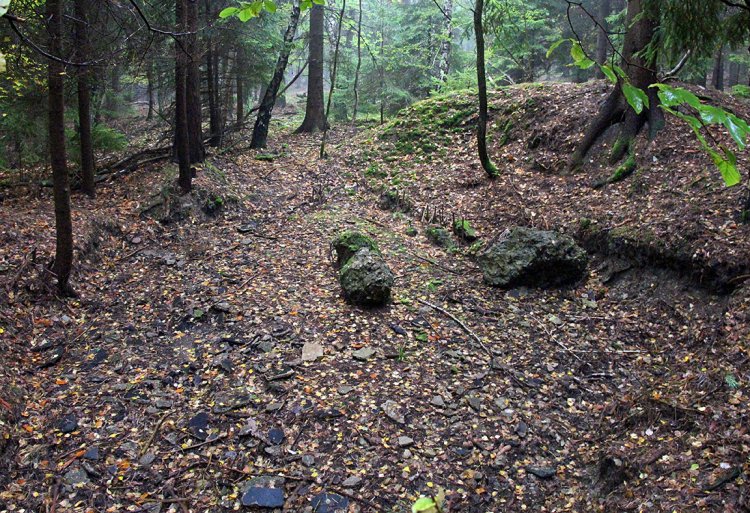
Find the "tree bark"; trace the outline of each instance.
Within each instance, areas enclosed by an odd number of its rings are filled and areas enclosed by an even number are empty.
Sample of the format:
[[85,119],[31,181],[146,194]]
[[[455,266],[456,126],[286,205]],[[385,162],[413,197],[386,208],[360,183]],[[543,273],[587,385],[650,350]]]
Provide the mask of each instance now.
[[187,0],[186,9],[186,31],[188,32],[186,44],[188,53],[187,60],[186,86],[190,160],[191,164],[205,161],[205,149],[203,144],[202,123],[202,111],[200,65],[200,52],[198,40],[198,0]]
[[358,11],[357,40],[357,62],[355,72],[355,77],[353,87],[354,96],[352,120],[352,125],[355,125],[357,117],[359,105],[359,87],[362,59],[362,0],[359,0]]
[[[611,0],[600,0],[599,17],[598,23],[600,24],[597,35],[596,61],[601,65],[607,64],[608,52],[610,46],[609,33],[608,34],[609,28],[607,20],[611,12]],[[604,78],[604,74],[599,68],[596,75],[600,78]]]
[[446,82],[450,69],[450,60],[452,47],[453,31],[453,26],[452,22],[453,18],[453,0],[444,0],[443,6],[443,10],[445,26],[445,31],[444,38],[441,42],[441,50],[440,48],[441,57],[438,72],[438,78],[440,82]]
[[297,27],[300,15],[300,4],[299,0],[295,0],[293,5],[289,23],[283,39],[283,43],[273,76],[269,85],[266,89],[265,94],[261,103],[254,127],[250,148],[264,148],[266,145],[270,122],[273,110],[280,87],[284,77]]
[[310,20],[309,43],[308,87],[305,117],[301,125],[296,132],[301,133],[311,133],[325,128],[324,96],[324,6],[315,3],[311,9]]
[[[175,43],[175,112],[175,151],[179,167],[179,174],[178,183],[183,193],[189,193],[192,188],[192,171],[190,163],[190,153],[187,88],[187,65],[188,57],[184,43],[184,38],[180,37]],[[176,24],[177,32],[185,32],[187,27],[187,0],[176,0],[175,5]]]
[[624,38],[621,67],[625,70],[632,85],[648,93],[651,106],[638,115],[627,103],[622,93],[622,84],[618,83],[588,127],[582,139],[568,162],[568,171],[575,171],[579,169],[590,149],[609,126],[621,123],[619,136],[613,147],[610,157],[610,164],[619,161],[631,148],[634,139],[647,121],[649,125],[651,138],[663,126],[664,120],[656,91],[649,86],[657,82],[655,66],[656,56],[652,55],[649,59],[639,54],[654,37],[654,22],[643,10],[643,0],[628,0],[626,25],[628,29]]
[[486,73],[485,56],[485,48],[483,18],[484,0],[475,0],[474,13],[474,29],[476,40],[476,53],[478,85],[479,107],[479,115],[477,133],[478,154],[483,168],[490,178],[494,178],[498,176],[498,170],[489,158],[486,139],[488,115],[488,107]]
[[152,120],[154,115],[156,102],[155,97],[154,79],[153,72],[153,67],[150,63],[147,68],[146,76],[147,80],[148,109],[146,119],[148,121]]
[[328,120],[330,113],[333,98],[335,90],[336,78],[338,66],[338,60],[342,29],[345,14],[346,4],[346,0],[343,0],[341,10],[339,16],[339,20],[337,36],[335,42],[335,47],[330,82],[331,80],[330,87],[325,113],[323,134],[320,147],[319,157],[322,158],[325,156],[325,150],[328,131],[329,127]]
[[[54,271],[57,277],[59,293],[64,296],[72,295],[73,291],[69,284],[73,260],[73,238],[69,180],[67,167],[64,124],[64,65],[50,59],[48,63],[48,127],[50,159],[53,177],[53,191],[56,228],[56,251],[54,265]],[[62,56],[62,23],[63,17],[62,0],[46,0],[46,15],[48,22],[49,51],[56,56]]]
[[[83,66],[78,69],[77,84],[77,89],[79,124],[80,158],[82,185],[82,190],[90,197],[95,197],[95,165],[92,136],[91,101],[90,70],[87,66]],[[87,62],[91,57],[88,22],[88,5],[87,0],[75,0],[75,12],[76,16],[75,39],[79,61]]]
[[243,75],[244,67],[244,50],[240,47],[238,47],[236,55],[235,71],[236,85],[236,124],[239,125],[245,118],[244,110],[246,98],[245,96]]
[[[213,38],[209,33],[206,43],[207,46],[206,61],[207,86],[209,109],[209,127],[210,135],[208,143],[210,147],[219,147],[221,143],[221,115],[219,106],[218,87],[218,68]],[[213,21],[215,14],[211,7],[210,0],[205,0],[205,7],[207,22],[209,27]]]
[[730,61],[729,66],[727,85],[730,89],[731,88],[739,84],[740,80],[741,66],[740,62]]
[[724,49],[724,45],[721,45],[716,52],[714,56],[712,73],[711,78],[711,86],[717,90],[724,90],[724,74],[725,68]]

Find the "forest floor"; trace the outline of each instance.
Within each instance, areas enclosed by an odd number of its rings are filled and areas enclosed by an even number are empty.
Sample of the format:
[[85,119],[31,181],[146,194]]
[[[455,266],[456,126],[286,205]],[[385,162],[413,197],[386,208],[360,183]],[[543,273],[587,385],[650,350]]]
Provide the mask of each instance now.
[[[318,160],[318,138],[279,132],[262,155],[240,148],[212,155],[198,173],[194,195],[173,195],[174,166],[155,166],[103,183],[96,201],[74,195],[77,241],[76,300],[56,299],[46,267],[54,247],[52,214],[47,191],[0,202],[0,351],[0,511],[185,512],[253,510],[240,504],[247,489],[272,501],[282,496],[284,511],[361,511],[408,512],[416,497],[446,491],[448,511],[747,511],[750,506],[750,227],[737,218],[746,189],[726,190],[684,127],[673,124],[652,143],[638,143],[639,171],[625,181],[595,189],[590,185],[608,171],[594,163],[576,176],[559,172],[589,113],[606,92],[602,84],[518,87],[493,94],[493,156],[503,174],[495,181],[486,180],[473,154],[473,98],[464,94],[418,103],[383,128],[333,130],[328,159]],[[450,251],[430,244],[423,231],[431,224],[449,224],[454,217],[469,219],[486,242],[516,224],[566,231],[587,247],[592,257],[587,280],[564,290],[494,289],[486,286],[472,256],[476,248],[457,241]],[[374,311],[352,307],[343,300],[331,256],[331,239],[345,229],[359,229],[375,238],[397,278],[391,305]],[[381,208],[386,191],[395,191],[397,211]],[[725,98],[730,107],[748,119],[749,106]]]

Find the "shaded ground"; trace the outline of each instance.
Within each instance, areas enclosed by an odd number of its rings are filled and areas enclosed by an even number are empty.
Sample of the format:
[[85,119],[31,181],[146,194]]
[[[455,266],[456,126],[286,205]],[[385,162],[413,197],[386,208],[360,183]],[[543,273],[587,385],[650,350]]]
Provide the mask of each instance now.
[[[0,471],[0,508],[33,511],[223,511],[237,509],[252,477],[282,475],[286,511],[324,511],[315,500],[321,491],[342,495],[351,511],[408,511],[415,497],[445,487],[452,511],[742,511],[748,507],[748,332],[748,227],[735,222],[743,191],[726,191],[684,130],[675,126],[639,155],[642,171],[631,180],[594,191],[588,185],[604,172],[596,168],[572,177],[556,173],[584,122],[584,113],[605,92],[596,85],[514,89],[494,99],[494,156],[505,173],[494,183],[486,182],[472,155],[470,97],[417,105],[398,125],[356,134],[336,132],[329,161],[316,160],[317,140],[288,135],[275,142],[276,159],[263,162],[244,152],[216,157],[198,176],[199,191],[189,201],[169,194],[170,172],[151,168],[106,185],[95,202],[76,195],[76,224],[82,263],[75,278],[82,299],[64,302],[53,299],[43,270],[53,245],[48,197],[10,199],[0,205],[4,299],[0,307],[4,364],[0,371],[0,449],[9,451]],[[449,252],[431,245],[423,234],[430,217],[447,223],[455,216],[468,218],[486,240],[513,223],[563,229],[594,246],[634,258],[595,256],[587,282],[563,291],[495,290],[484,286],[467,244]],[[354,226],[376,237],[397,278],[393,305],[375,312],[352,308],[341,299],[328,245],[337,232]],[[408,214],[377,209],[380,192],[391,189],[414,207]],[[455,322],[425,301],[453,314],[482,339],[491,357]],[[300,361],[304,344],[321,344],[325,356],[313,362]],[[365,347],[376,351],[362,362],[352,353]],[[421,129],[425,115],[435,122]]]

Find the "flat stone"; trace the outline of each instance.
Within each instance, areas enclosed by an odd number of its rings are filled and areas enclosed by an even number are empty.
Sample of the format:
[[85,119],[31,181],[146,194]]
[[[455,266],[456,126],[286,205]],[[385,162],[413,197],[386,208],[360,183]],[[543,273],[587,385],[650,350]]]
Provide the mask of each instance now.
[[445,406],[445,402],[443,398],[441,396],[437,395],[430,400],[430,404],[437,407],[441,407],[441,408]]
[[155,460],[156,459],[156,455],[150,452],[142,456],[139,460],[139,464],[142,466],[147,467],[151,465]]
[[318,360],[324,356],[324,350],[322,345],[314,342],[308,342],[303,345],[301,358],[303,362],[310,362]]
[[73,432],[78,429],[78,419],[72,414],[68,414],[61,419],[59,425],[60,431],[64,434],[68,434]]
[[279,445],[283,442],[285,438],[285,434],[283,430],[279,428],[271,428],[268,433],[268,438],[271,444],[275,445]]
[[265,410],[268,412],[274,412],[279,410],[283,407],[283,403],[279,402],[273,402],[266,405]]
[[312,467],[315,463],[315,457],[309,454],[307,454],[302,456],[301,461],[304,466],[308,467]]
[[89,484],[90,482],[88,475],[83,469],[71,469],[65,474],[63,478],[66,484],[73,486],[84,485]]
[[391,400],[387,400],[381,407],[386,416],[395,422],[399,424],[405,424],[405,417],[399,410],[399,405]]
[[550,479],[556,475],[556,468],[552,467],[546,467],[532,466],[530,465],[525,467],[525,470],[530,473],[541,479]]
[[314,513],[343,513],[347,511],[349,506],[349,500],[345,497],[332,493],[327,493],[323,492],[314,496],[311,502]]
[[527,435],[528,431],[528,427],[526,423],[522,421],[516,426],[515,430],[516,434],[520,437],[523,438]]
[[208,435],[208,431],[209,417],[206,412],[200,412],[189,420],[188,426],[192,434],[197,438],[201,440],[205,440]]
[[250,506],[270,509],[283,507],[285,500],[284,490],[279,488],[273,488],[251,487],[245,493],[242,497],[241,502],[243,506]]
[[359,486],[362,482],[362,478],[357,476],[351,476],[342,482],[342,486],[346,488],[353,488]]
[[411,438],[407,436],[401,436],[399,437],[398,438],[398,445],[403,448],[409,447],[413,445],[415,441]]
[[252,479],[247,482],[242,489],[244,494],[248,489],[255,487],[266,488],[279,488],[283,486],[286,482],[286,478],[282,476],[265,475],[263,476],[259,476]]
[[341,395],[345,395],[351,392],[356,387],[345,385],[344,386],[340,386],[337,390],[337,392]]
[[367,361],[375,355],[376,351],[368,346],[353,352],[352,355],[356,360],[361,361]]
[[100,456],[99,448],[95,446],[91,447],[84,453],[83,458],[88,460],[95,461],[99,460]]
[[471,396],[467,398],[467,402],[472,409],[478,412],[481,408],[481,399],[477,397],[473,396]]

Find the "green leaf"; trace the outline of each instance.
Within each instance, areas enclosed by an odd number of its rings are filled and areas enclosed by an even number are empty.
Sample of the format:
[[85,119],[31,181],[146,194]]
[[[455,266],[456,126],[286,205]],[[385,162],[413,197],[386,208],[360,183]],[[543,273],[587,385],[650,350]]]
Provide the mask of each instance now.
[[237,13],[240,9],[236,7],[227,7],[220,12],[219,15],[220,18],[223,19],[236,15]]
[[571,47],[570,53],[575,65],[582,69],[588,69],[592,67],[596,63],[592,60],[587,57],[581,45],[576,40]]
[[0,55],[0,73],[5,73],[6,71],[6,62],[5,57],[1,52]]
[[621,67],[617,65],[612,65],[613,69],[618,76],[622,79],[625,80],[628,78],[626,73]]
[[246,6],[240,10],[238,16],[239,20],[244,23],[257,16],[254,9],[252,4]]
[[654,84],[650,87],[656,87],[659,91],[658,95],[662,104],[668,107],[676,106],[683,104],[687,104],[697,109],[702,105],[698,97],[686,89],[672,87],[665,84]]
[[723,109],[709,105],[701,104],[697,109],[700,115],[702,120],[707,124],[723,124],[726,119],[727,113]]
[[611,67],[606,65],[600,65],[600,68],[603,73],[610,82],[614,84],[617,83],[618,78],[617,77],[617,76]]
[[422,497],[412,505],[412,513],[436,513],[437,509],[437,505],[433,499],[428,497]]
[[736,155],[732,152],[723,148],[724,156],[714,150],[710,150],[709,152],[715,164],[722,176],[727,187],[731,187],[737,185],[741,182],[741,176],[736,166]]
[[264,3],[264,9],[270,13],[275,13],[277,9],[276,3],[272,0],[265,0]]
[[[724,125],[736,143],[740,150],[744,150],[747,144],[746,142],[748,133],[747,124],[741,119],[733,115],[729,114],[724,121]],[[744,123],[744,127],[741,125]]]
[[7,12],[9,8],[10,2],[10,0],[0,0],[0,17],[4,16]]
[[647,94],[642,90],[634,86],[628,82],[624,82],[622,85],[622,91],[628,103],[634,110],[637,114],[641,114],[645,108],[649,107],[649,100]]
[[546,58],[549,59],[556,49],[560,46],[567,41],[569,41],[569,39],[561,39],[552,44],[548,50],[546,54]]

